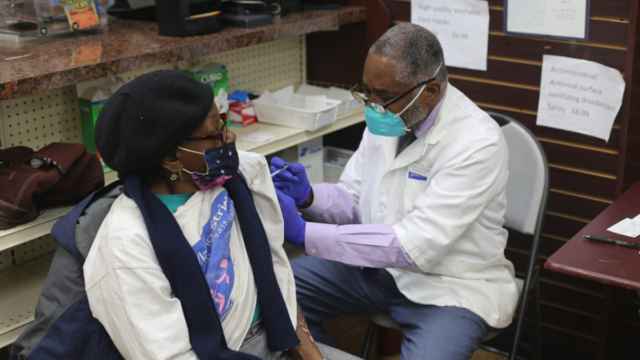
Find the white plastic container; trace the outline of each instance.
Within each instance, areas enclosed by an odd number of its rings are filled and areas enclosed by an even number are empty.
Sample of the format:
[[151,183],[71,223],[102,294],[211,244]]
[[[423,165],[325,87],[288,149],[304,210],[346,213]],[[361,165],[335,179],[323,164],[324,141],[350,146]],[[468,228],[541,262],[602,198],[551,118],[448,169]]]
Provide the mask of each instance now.
[[328,99],[341,101],[338,107],[338,116],[352,112],[361,109],[362,107],[353,97],[350,91],[335,87],[326,88],[307,84],[302,84],[298,90],[297,94],[310,96],[325,95]]
[[253,101],[254,108],[259,122],[267,123],[291,127],[300,128],[310,131],[314,131],[323,127],[331,125],[335,122],[341,101],[328,99],[324,96],[309,96],[293,94],[293,87],[291,86],[274,93],[265,92],[261,97]]
[[339,115],[350,113],[359,110],[363,108],[354,98],[350,91],[343,89],[334,87],[330,87],[327,96],[328,98],[342,101],[339,111]]

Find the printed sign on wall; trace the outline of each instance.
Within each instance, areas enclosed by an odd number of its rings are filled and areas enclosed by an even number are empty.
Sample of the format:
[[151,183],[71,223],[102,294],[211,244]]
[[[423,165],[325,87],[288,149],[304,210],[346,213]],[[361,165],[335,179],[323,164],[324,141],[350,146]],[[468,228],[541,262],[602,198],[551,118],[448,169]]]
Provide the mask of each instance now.
[[504,0],[504,15],[505,33],[515,35],[523,35],[588,41],[589,31],[590,0]]
[[579,133],[596,137],[608,141],[615,118],[621,107],[625,84],[624,80],[618,70],[590,61],[559,56],[545,55],[543,59],[540,95],[537,117],[537,125],[550,127]]
[[443,48],[445,60],[447,66],[487,71],[487,63],[489,27],[489,10],[487,1],[479,0],[412,0],[411,5],[411,22],[424,27],[434,33],[438,38]]

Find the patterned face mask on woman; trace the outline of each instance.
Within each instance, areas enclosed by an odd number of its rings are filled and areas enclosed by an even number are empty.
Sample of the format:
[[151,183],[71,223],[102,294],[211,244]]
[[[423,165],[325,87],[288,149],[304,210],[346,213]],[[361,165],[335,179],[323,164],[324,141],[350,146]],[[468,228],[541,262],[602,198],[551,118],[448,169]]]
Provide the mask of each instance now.
[[203,155],[207,168],[207,173],[204,174],[190,171],[186,169],[182,169],[191,175],[194,182],[202,191],[205,191],[223,185],[229,179],[236,175],[239,167],[239,161],[238,154],[236,149],[235,142],[231,142],[220,147],[208,149],[203,152],[196,151],[180,147],[181,150],[192,153]]

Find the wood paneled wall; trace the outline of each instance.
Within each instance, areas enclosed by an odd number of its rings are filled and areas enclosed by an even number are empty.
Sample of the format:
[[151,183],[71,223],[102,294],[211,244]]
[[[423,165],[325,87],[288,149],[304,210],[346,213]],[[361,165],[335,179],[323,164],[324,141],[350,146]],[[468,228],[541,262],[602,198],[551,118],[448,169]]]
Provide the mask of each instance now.
[[[639,59],[640,46],[636,46],[636,18],[638,14],[638,0],[591,0],[590,42],[579,42],[526,37],[507,36],[503,32],[503,0],[488,0],[490,8],[490,22],[488,68],[486,72],[448,67],[451,83],[463,92],[485,110],[503,113],[520,121],[535,134],[545,150],[550,166],[551,192],[540,253],[543,338],[592,354],[603,350],[612,306],[622,309],[624,332],[627,336],[640,338],[639,300],[635,292],[625,293],[624,299],[612,301],[605,285],[546,271],[542,265],[547,258],[604,209],[627,188],[640,179],[640,80],[632,68]],[[627,83],[624,104],[615,122],[609,142],[575,133],[535,125],[539,95],[542,59],[543,54],[566,56],[594,61],[621,71]],[[410,21],[411,0],[342,0],[343,4],[368,6],[367,39],[361,37],[353,44],[364,45],[365,50],[353,50],[349,53],[360,62],[362,54],[389,26]],[[329,74],[323,66],[340,69],[345,53],[340,58],[321,53],[324,43],[336,43],[337,39],[329,39],[326,34],[313,34],[314,39],[308,42],[309,80],[334,84],[351,85],[361,77],[362,63],[342,67],[342,76]],[[529,255],[530,238],[511,234],[506,254],[521,276]],[[386,29],[379,24],[387,22]]]

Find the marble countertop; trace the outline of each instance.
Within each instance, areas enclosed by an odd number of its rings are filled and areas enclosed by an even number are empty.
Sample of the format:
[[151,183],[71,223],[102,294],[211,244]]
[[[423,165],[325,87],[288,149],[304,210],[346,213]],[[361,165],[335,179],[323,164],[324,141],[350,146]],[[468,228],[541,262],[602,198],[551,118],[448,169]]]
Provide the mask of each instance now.
[[139,21],[111,18],[106,28],[94,33],[53,36],[19,44],[10,42],[0,41],[0,99],[8,99],[95,79],[244,47],[255,45],[279,39],[315,32],[366,20],[365,7],[345,7],[340,10],[311,11],[286,15],[272,25],[251,29],[225,28],[221,31],[213,34],[180,38],[158,36],[156,22]]

